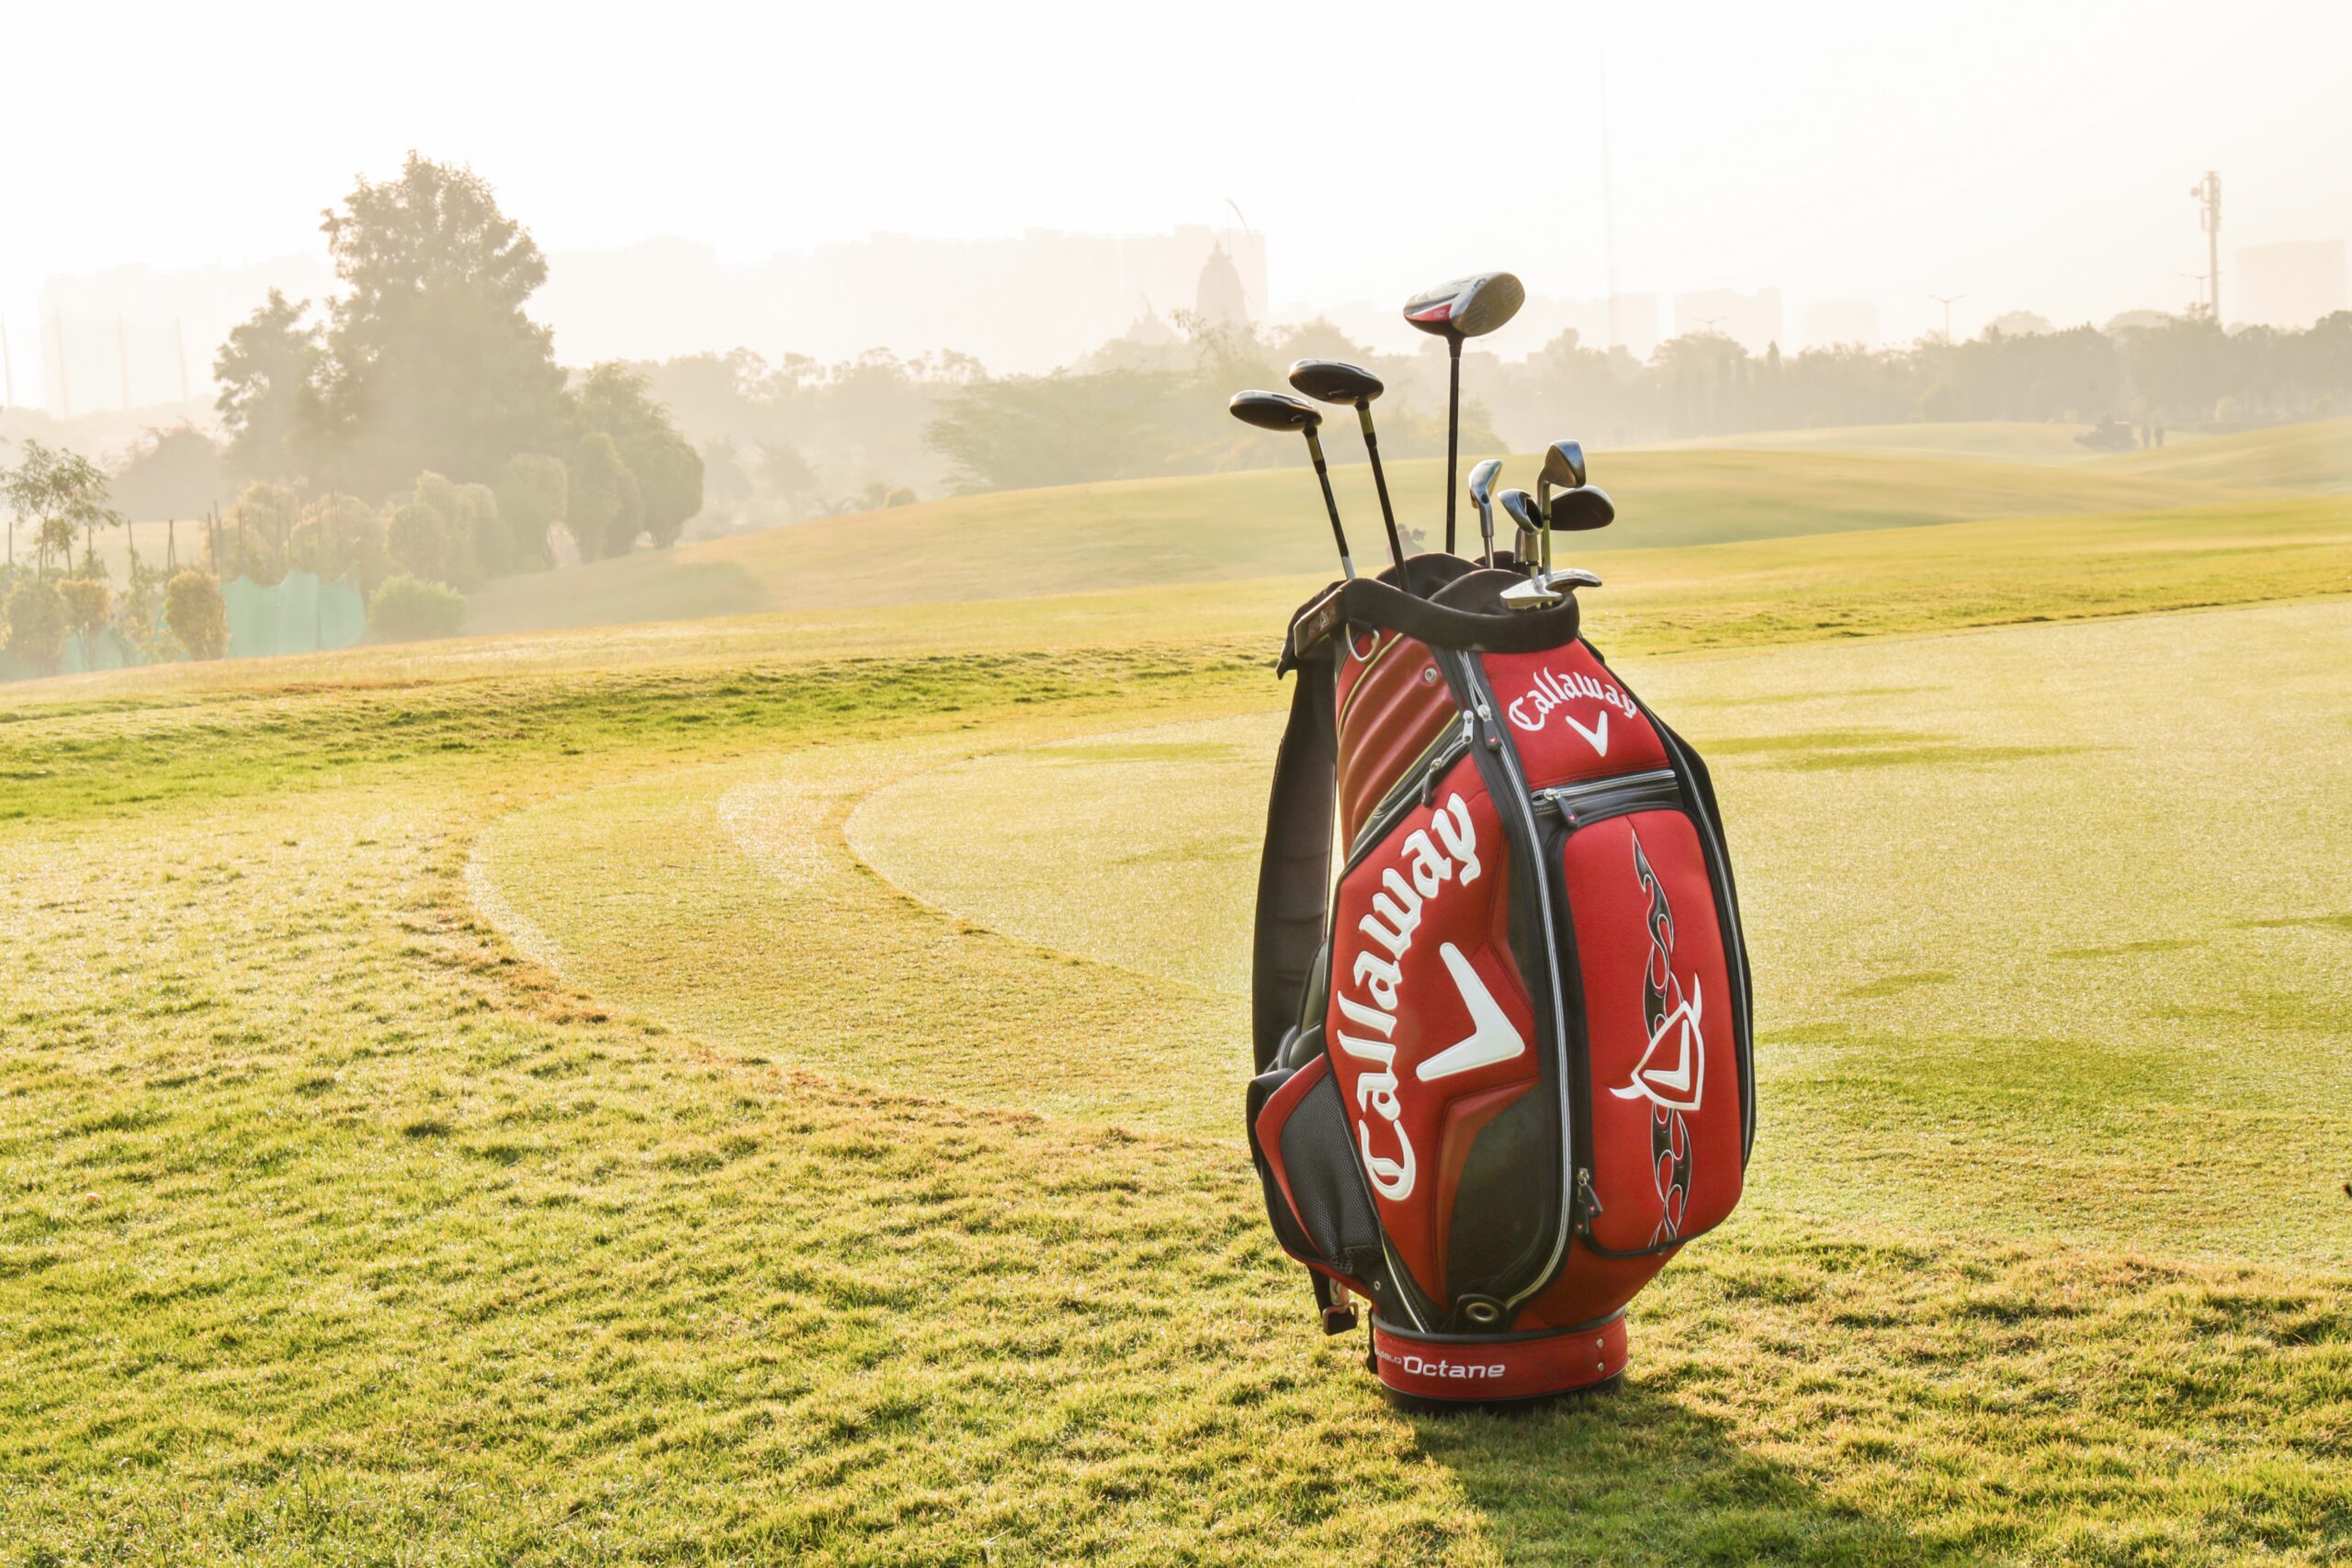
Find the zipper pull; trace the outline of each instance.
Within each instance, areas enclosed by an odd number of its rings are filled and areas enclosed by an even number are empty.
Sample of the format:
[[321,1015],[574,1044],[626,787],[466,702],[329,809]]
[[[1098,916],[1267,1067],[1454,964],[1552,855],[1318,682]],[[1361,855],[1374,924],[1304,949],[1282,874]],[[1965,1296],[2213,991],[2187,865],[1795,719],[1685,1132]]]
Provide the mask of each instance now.
[[1589,1168],[1579,1168],[1577,1173],[1577,1193],[1579,1206],[1584,1212],[1579,1226],[1589,1236],[1590,1220],[1603,1213],[1604,1210],[1593,1190]]

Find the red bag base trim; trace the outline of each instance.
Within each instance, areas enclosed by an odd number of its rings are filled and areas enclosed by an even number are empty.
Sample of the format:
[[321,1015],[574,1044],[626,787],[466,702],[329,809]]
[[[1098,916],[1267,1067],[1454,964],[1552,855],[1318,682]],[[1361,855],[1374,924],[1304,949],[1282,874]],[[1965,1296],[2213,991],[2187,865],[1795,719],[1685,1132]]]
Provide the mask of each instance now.
[[1372,1334],[1375,1369],[1385,1390],[1402,1405],[1446,1408],[1544,1400],[1612,1384],[1625,1371],[1628,1357],[1625,1323],[1622,1313],[1600,1324],[1553,1333],[1498,1340],[1465,1338],[1419,1338],[1392,1331],[1375,1320]]

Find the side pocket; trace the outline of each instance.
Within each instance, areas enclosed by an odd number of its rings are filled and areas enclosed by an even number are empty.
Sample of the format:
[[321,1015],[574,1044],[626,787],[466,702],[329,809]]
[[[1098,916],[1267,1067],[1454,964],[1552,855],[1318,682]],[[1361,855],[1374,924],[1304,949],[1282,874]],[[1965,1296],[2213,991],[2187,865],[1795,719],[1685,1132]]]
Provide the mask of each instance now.
[[1384,1275],[1380,1229],[1351,1151],[1346,1116],[1326,1056],[1317,1056],[1295,1071],[1274,1070],[1252,1079],[1249,1092],[1250,1137],[1276,1238],[1286,1252],[1308,1267],[1362,1284]]

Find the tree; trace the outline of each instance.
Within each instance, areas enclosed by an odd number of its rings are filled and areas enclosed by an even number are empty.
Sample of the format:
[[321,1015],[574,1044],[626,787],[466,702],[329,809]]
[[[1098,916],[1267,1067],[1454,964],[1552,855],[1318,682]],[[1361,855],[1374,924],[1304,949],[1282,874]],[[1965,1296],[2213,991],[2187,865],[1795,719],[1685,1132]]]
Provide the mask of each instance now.
[[703,457],[681,436],[665,409],[652,399],[646,377],[623,364],[610,363],[595,366],[583,379],[576,396],[583,429],[607,435],[636,482],[642,513],[640,526],[650,533],[657,548],[670,546],[703,504]]
[[562,422],[563,374],[554,362],[549,332],[526,316],[523,305],[547,277],[546,259],[526,232],[500,210],[490,185],[469,170],[433,163],[412,151],[398,179],[379,184],[360,179],[339,211],[326,212],[322,227],[344,292],[333,306],[323,402],[343,479],[364,494],[380,494],[420,470],[485,480],[515,451],[544,449]]
[[94,658],[94,645],[98,633],[104,629],[109,617],[112,596],[105,582],[85,577],[64,579],[58,586],[67,629],[80,637],[85,664]]
[[459,588],[471,586],[481,579],[477,539],[495,533],[498,513],[493,492],[484,485],[457,483],[435,472],[419,474],[411,495],[392,504],[386,525],[387,547],[391,559],[411,576]]
[[7,651],[25,665],[42,674],[55,674],[60,667],[69,628],[65,602],[58,590],[43,578],[29,578],[17,583],[6,604]]
[[610,435],[594,430],[580,439],[569,466],[567,523],[584,561],[607,558],[628,553],[642,527],[642,511],[635,479]]
[[72,546],[77,530],[84,536],[85,570],[92,566],[95,531],[101,526],[120,525],[123,515],[107,505],[109,482],[104,471],[74,452],[51,447],[30,439],[25,441],[23,459],[13,469],[0,469],[0,496],[18,517],[31,520],[44,573],[50,554],[60,554],[70,565]]
[[215,660],[224,656],[230,642],[225,604],[217,580],[209,574],[186,570],[172,578],[165,589],[164,621],[188,657],[200,660]]
[[223,490],[222,450],[207,435],[187,424],[146,432],[115,468],[110,488],[113,501],[128,519],[135,521],[188,517],[203,515]]
[[295,480],[312,476],[322,460],[321,385],[325,374],[325,353],[319,327],[302,323],[310,301],[290,302],[275,288],[248,321],[232,330],[214,362],[214,377],[221,389],[215,404],[230,439],[222,460],[233,474],[252,480]]
[[463,596],[441,584],[402,575],[388,579],[368,600],[368,629],[380,640],[400,641],[454,636],[462,626],[466,607]]
[[491,570],[510,571],[543,570],[553,564],[548,531],[565,518],[568,502],[568,474],[561,459],[541,453],[521,453],[508,459],[493,486],[502,545],[494,566],[485,562]]
[[294,564],[330,581],[349,575],[365,592],[370,591],[390,571],[384,518],[379,510],[348,494],[334,491],[306,506],[292,536],[290,555]]
[[302,514],[297,492],[284,485],[257,481],[248,486],[208,537],[208,563],[216,575],[241,574],[258,583],[272,584],[283,580],[288,562],[287,550]]

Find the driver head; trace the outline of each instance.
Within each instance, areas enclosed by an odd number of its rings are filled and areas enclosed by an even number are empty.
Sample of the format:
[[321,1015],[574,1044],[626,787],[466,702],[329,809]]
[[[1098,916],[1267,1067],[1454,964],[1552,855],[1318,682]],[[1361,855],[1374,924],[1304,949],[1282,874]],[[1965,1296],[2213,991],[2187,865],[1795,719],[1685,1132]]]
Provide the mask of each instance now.
[[1413,296],[1403,308],[1404,320],[1417,329],[1456,341],[1492,333],[1512,319],[1525,300],[1525,289],[1517,277],[1508,272],[1491,272],[1453,280]]
[[1299,360],[1289,368],[1288,380],[1295,390],[1320,402],[1354,405],[1368,402],[1380,397],[1385,389],[1384,382],[1369,372],[1343,362],[1311,358]]
[[1298,398],[1255,389],[1236,393],[1229,401],[1229,412],[1246,423],[1269,431],[1304,431],[1311,434],[1320,425],[1322,415],[1311,405]]
[[1500,460],[1489,458],[1481,462],[1473,468],[1468,477],[1468,491],[1476,504],[1485,513],[1490,507],[1493,484],[1502,467]]

